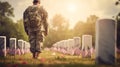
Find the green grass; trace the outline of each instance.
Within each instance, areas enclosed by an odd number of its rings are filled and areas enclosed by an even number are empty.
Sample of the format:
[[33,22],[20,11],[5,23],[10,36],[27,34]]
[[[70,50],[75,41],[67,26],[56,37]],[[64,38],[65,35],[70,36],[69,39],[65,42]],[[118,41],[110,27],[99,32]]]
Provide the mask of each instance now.
[[64,55],[60,53],[56,53],[56,55],[51,55],[54,53],[50,51],[43,51],[40,55],[41,59],[37,60],[39,59],[32,59],[32,55],[31,54],[27,54],[19,56],[20,55],[12,56],[8,56],[8,54],[5,58],[1,57],[0,58],[0,67],[116,67],[114,66],[118,67],[120,66],[120,62],[119,59],[120,61],[120,56],[118,56],[117,61],[119,61],[115,63],[117,64],[113,66],[109,65],[102,65],[98,66],[100,65],[95,65],[95,61],[94,57],[90,58],[83,58],[80,56],[74,56]]

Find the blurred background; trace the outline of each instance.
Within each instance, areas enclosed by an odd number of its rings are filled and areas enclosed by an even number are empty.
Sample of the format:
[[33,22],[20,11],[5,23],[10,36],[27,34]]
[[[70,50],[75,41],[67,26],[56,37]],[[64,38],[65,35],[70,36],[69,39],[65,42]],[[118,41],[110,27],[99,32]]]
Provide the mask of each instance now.
[[[84,34],[88,34],[93,36],[93,47],[95,44],[95,25],[97,20],[101,18],[108,18],[116,20],[118,25],[117,32],[118,32],[117,37],[117,47],[120,48],[120,11],[120,0],[40,0],[42,1],[41,3],[44,8],[45,8],[48,13],[49,17],[48,16],[49,29],[49,33],[47,37],[45,37],[44,46],[45,47],[51,47],[54,43],[59,41],[77,36],[81,36],[80,37]],[[23,22],[23,18],[22,20],[24,10],[29,6],[32,5],[32,1],[34,0],[0,0],[0,36],[7,36],[7,39],[14,37],[18,39],[22,39],[28,41],[28,37],[25,32],[24,29]],[[8,42],[9,44],[9,40],[7,40],[7,47],[9,47]]]

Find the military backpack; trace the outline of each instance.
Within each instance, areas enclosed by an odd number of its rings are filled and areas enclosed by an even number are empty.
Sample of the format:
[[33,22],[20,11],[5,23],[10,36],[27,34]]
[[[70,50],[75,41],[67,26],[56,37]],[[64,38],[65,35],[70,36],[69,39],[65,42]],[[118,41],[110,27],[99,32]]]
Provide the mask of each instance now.
[[33,7],[28,11],[28,15],[29,19],[28,17],[29,21],[29,27],[32,28],[38,28],[41,24],[42,18],[40,12],[40,7]]

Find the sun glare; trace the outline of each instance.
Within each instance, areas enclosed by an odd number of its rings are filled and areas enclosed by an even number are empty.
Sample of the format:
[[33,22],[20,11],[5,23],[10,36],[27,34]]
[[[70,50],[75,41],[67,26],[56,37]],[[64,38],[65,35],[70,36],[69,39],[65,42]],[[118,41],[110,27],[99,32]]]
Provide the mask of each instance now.
[[72,3],[71,3],[67,5],[67,10],[70,12],[76,12],[77,8],[77,5]]

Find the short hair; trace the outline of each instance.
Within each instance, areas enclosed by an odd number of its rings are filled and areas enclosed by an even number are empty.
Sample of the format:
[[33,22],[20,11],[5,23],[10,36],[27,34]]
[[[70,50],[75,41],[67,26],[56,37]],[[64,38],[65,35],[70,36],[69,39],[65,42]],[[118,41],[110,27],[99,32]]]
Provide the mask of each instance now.
[[33,2],[34,4],[39,3],[40,3],[40,0],[34,0]]

